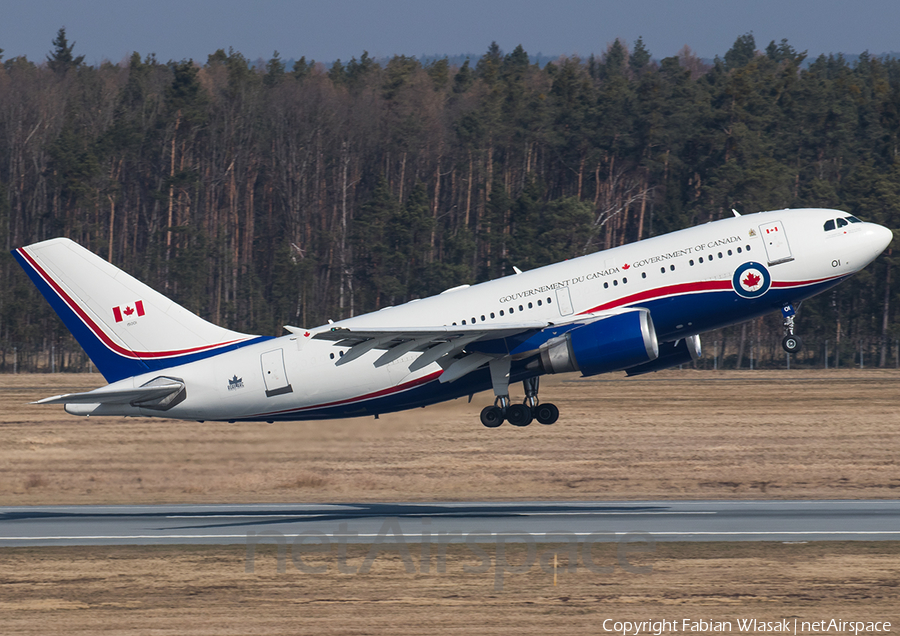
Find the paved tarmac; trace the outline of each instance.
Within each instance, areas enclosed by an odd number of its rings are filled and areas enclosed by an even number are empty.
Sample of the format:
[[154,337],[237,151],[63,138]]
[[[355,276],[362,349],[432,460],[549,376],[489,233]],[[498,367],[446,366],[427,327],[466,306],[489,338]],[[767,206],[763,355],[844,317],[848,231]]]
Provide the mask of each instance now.
[[900,501],[878,500],[851,500],[843,501],[695,501],[391,503],[347,504],[247,504],[200,505],[0,507],[0,546],[83,545],[232,544],[270,540],[345,541],[349,543],[446,542],[492,543],[502,536],[506,541],[531,540],[540,543],[571,540],[612,541],[642,537],[659,541],[802,541],[835,540],[900,540]]

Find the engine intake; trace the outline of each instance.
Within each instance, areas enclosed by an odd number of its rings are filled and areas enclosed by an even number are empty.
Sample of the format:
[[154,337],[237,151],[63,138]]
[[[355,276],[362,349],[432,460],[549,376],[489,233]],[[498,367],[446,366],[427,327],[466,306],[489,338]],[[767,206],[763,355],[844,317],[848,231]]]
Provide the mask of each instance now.
[[648,310],[638,309],[630,312],[608,317],[572,330],[541,351],[540,359],[543,371],[548,374],[578,371],[587,376],[628,368],[655,360],[660,352],[653,323]]

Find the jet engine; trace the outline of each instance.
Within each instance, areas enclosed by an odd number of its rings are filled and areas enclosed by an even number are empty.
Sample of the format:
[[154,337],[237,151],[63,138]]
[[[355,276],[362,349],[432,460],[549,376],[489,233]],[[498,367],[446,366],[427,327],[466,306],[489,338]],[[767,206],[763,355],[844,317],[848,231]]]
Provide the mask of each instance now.
[[608,317],[572,330],[557,339],[541,350],[540,359],[541,367],[546,374],[580,371],[584,377],[636,366],[655,360],[660,352],[655,331],[649,311],[643,308],[632,311]]
[[659,356],[654,360],[626,369],[626,375],[633,376],[661,370],[698,360],[701,355],[701,345],[699,335],[693,335],[674,342],[663,343],[659,344]]

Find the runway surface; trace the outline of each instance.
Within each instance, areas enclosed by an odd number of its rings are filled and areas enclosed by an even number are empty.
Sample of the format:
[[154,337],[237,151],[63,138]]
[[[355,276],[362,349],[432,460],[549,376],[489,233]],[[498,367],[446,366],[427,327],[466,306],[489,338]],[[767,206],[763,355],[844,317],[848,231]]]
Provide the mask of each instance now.
[[660,541],[802,541],[825,540],[900,540],[900,501],[874,500],[842,501],[674,501],[463,503],[299,504],[0,507],[0,546],[84,545],[231,544],[279,540],[344,541],[349,543],[448,542],[490,543],[499,539],[547,542],[572,540],[617,541],[633,536]]

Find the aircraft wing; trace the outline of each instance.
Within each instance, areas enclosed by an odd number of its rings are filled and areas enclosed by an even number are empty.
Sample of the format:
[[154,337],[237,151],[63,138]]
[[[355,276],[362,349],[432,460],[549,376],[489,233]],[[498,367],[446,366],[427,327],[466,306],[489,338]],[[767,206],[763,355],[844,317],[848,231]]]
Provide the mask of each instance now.
[[[410,371],[416,371],[438,361],[445,369],[441,382],[452,381],[495,359],[507,357],[520,359],[537,353],[544,344],[572,329],[628,310],[617,309],[608,311],[569,317],[554,322],[542,321],[527,321],[490,326],[486,325],[379,328],[347,328],[338,326],[310,331],[285,325],[288,331],[306,337],[334,342],[335,346],[350,347],[336,362],[338,366],[349,363],[374,349],[385,351],[373,363],[375,367],[385,366],[412,352],[423,353],[409,365]],[[467,352],[463,358],[456,358],[461,352]]]
[[149,402],[163,399],[172,395],[176,394],[184,388],[184,383],[172,380],[168,382],[154,385],[131,388],[124,388],[112,389],[104,387],[87,392],[61,395],[45,398],[32,403],[34,404],[125,404]]

